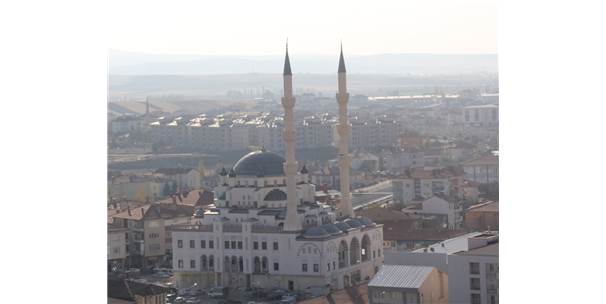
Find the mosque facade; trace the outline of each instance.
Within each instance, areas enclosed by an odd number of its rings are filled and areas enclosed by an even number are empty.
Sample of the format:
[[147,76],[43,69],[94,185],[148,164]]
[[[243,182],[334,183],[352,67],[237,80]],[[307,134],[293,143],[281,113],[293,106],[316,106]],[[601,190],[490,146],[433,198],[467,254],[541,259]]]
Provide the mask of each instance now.
[[195,283],[203,288],[212,286],[278,288],[301,291],[312,289],[341,289],[357,283],[370,280],[383,263],[383,241],[382,226],[365,217],[355,217],[351,203],[348,181],[350,158],[347,150],[349,126],[347,118],[347,103],[349,96],[346,90],[345,66],[342,51],[339,59],[337,100],[339,104],[339,162],[342,184],[342,196],[339,213],[334,207],[316,201],[314,197],[316,189],[305,166],[300,167],[295,158],[295,142],[293,109],[295,104],[292,87],[292,76],[287,48],[284,69],[284,95],[282,102],[285,112],[284,133],[285,157],[272,152],[263,150],[252,152],[244,156],[231,168],[221,170],[219,186],[214,189],[216,200],[214,206],[194,216],[194,224],[174,227],[172,233],[173,269],[179,286],[191,286]]

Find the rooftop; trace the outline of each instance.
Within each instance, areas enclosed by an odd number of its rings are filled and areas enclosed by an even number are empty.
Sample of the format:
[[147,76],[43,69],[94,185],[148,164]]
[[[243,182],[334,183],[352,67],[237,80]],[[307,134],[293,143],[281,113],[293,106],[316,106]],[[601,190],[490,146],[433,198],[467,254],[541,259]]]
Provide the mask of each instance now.
[[494,242],[496,243],[489,244],[485,246],[476,248],[468,251],[464,251],[456,253],[456,255],[463,255],[484,256],[499,256],[499,249],[498,242]]
[[367,286],[372,287],[406,288],[415,289],[420,288],[425,280],[434,268],[425,266],[395,265],[383,265],[377,274],[373,278]]
[[499,212],[499,204],[498,202],[490,201],[491,202],[487,202],[470,206],[467,211],[468,212]]

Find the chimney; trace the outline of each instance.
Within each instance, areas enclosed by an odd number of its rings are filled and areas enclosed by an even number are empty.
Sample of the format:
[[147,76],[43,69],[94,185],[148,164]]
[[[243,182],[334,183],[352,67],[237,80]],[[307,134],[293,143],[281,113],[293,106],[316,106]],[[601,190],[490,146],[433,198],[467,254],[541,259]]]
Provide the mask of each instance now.
[[128,215],[131,216],[132,215],[131,212],[130,206],[128,206]]
[[144,215],[145,211],[144,208],[140,208],[141,210],[142,215]]
[[176,198],[175,195],[171,195],[172,200],[173,204],[174,204],[178,203],[176,202]]

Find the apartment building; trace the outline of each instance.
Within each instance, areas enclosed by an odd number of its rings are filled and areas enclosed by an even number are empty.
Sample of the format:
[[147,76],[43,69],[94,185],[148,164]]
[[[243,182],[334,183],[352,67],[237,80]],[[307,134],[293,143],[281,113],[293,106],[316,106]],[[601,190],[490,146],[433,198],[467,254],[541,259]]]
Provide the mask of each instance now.
[[128,257],[127,264],[130,267],[142,267],[161,264],[165,262],[165,255],[170,252],[171,234],[166,232],[166,228],[173,225],[188,224],[194,212],[194,207],[192,206],[177,204],[149,204],[134,208],[129,208],[112,216],[114,226],[127,229],[125,237]]

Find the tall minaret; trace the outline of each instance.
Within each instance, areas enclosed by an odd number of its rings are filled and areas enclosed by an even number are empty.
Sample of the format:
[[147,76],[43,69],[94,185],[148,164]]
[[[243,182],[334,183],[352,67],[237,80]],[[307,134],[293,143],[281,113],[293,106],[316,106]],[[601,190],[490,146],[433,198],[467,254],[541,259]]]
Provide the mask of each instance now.
[[295,176],[298,168],[298,164],[295,158],[295,142],[296,140],[294,126],[294,111],[295,99],[293,95],[292,76],[288,52],[288,45],[287,43],[283,76],[284,82],[284,96],[282,99],[282,104],[284,108],[284,131],[283,138],[285,143],[286,157],[285,156],[284,170],[286,175],[287,197],[286,221],[284,227],[284,231],[297,231],[301,230],[301,224],[298,217],[297,207],[296,186]]
[[348,118],[347,104],[349,99],[349,93],[347,93],[346,80],[346,72],[342,48],[342,45],[340,55],[338,70],[338,93],[336,94],[336,98],[339,105],[339,122],[338,126],[339,142],[339,160],[340,182],[341,200],[342,212],[345,217],[353,217],[354,215],[353,209],[351,204],[351,200],[349,176],[351,157],[348,152],[348,139],[350,132],[350,128]]
[[146,97],[145,112],[145,117],[147,118],[149,115],[149,96]]

